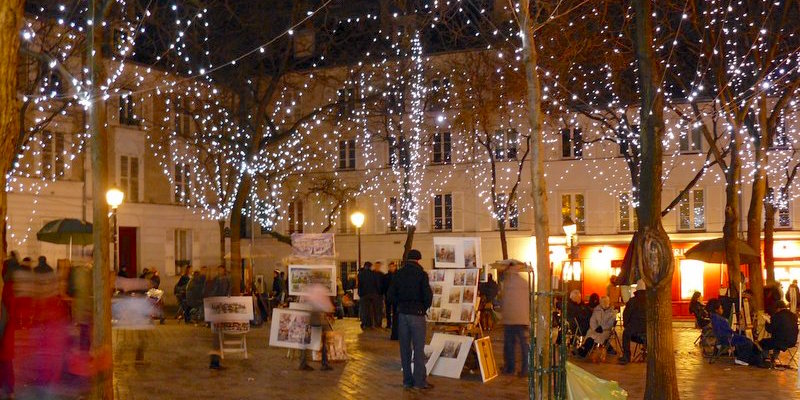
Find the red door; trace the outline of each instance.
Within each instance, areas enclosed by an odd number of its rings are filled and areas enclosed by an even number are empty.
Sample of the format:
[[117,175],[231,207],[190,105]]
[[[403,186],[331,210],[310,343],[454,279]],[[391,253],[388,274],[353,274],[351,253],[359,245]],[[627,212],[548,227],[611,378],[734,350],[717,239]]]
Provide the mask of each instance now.
[[137,277],[138,273],[137,246],[137,227],[119,227],[119,261],[120,271],[125,270],[125,276],[132,278]]

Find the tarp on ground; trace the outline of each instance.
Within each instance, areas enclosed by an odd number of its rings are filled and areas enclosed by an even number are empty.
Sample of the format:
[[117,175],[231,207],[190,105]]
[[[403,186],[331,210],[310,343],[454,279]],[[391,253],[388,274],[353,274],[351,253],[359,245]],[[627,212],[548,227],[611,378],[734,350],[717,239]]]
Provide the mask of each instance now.
[[566,370],[567,390],[567,399],[572,400],[626,400],[628,396],[627,392],[619,386],[618,382],[601,379],[595,376],[583,369],[570,362],[567,362]]

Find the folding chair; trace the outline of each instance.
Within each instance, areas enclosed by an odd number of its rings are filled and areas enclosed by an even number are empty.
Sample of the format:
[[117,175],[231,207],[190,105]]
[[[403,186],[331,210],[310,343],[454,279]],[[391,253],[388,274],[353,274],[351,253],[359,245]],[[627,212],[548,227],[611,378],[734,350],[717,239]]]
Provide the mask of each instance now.
[[645,361],[646,357],[646,338],[641,337],[641,335],[633,335],[631,338],[631,342],[633,342],[634,346],[631,359],[631,362],[641,362]]

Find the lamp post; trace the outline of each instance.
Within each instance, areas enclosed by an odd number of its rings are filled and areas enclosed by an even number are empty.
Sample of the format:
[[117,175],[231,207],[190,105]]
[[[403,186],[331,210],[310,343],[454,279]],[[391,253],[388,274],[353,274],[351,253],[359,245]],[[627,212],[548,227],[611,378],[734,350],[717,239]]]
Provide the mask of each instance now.
[[[562,228],[565,234],[565,246],[568,252],[569,264],[569,270],[572,275],[572,279],[574,279],[574,259],[576,258],[578,249],[577,242],[577,226],[570,216],[565,216],[562,224]],[[563,278],[563,268],[561,274]]]
[[112,229],[113,253],[113,267],[115,272],[119,272],[118,259],[118,233],[117,210],[122,203],[124,198],[124,193],[120,190],[116,188],[111,188],[106,193],[106,198],[107,204],[111,207]]
[[357,235],[358,251],[358,268],[361,268],[361,228],[363,225],[365,219],[365,215],[359,211],[357,211],[350,215],[350,219],[351,223],[355,226]]

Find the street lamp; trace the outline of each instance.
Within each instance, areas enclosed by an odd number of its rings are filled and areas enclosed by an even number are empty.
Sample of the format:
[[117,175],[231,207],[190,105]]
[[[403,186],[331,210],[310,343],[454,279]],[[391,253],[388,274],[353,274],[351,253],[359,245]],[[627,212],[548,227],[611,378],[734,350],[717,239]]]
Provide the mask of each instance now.
[[359,211],[357,211],[350,215],[350,219],[351,223],[355,226],[357,235],[358,249],[358,268],[361,268],[361,228],[363,225],[365,219],[365,215]]
[[111,188],[106,193],[106,199],[107,203],[111,208],[112,225],[113,255],[113,263],[114,271],[118,273],[118,234],[117,211],[118,207],[122,204],[124,197],[124,193],[120,190],[116,188]]
[[[575,270],[574,261],[577,255],[578,250],[577,241],[577,226],[570,216],[564,216],[562,226],[562,228],[565,234],[565,246],[568,252],[569,264],[569,271],[572,276],[570,280],[574,279]],[[564,271],[562,269],[562,277]]]

